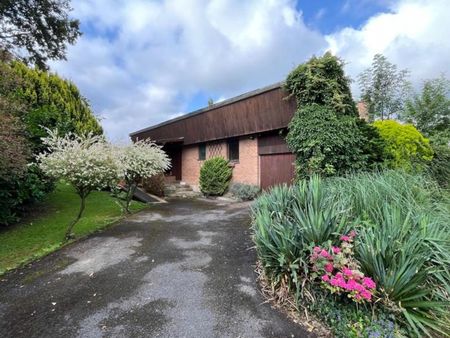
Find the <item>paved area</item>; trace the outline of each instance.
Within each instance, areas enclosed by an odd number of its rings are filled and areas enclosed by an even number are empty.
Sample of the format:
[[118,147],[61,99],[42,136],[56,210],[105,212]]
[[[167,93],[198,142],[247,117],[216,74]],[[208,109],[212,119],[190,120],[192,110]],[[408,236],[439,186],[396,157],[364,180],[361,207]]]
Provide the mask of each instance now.
[[30,266],[0,277],[0,337],[7,337],[307,337],[303,330],[265,303],[257,288],[254,271],[255,254],[250,237],[248,204],[195,200],[178,200],[167,204],[156,205],[103,232],[67,247]]

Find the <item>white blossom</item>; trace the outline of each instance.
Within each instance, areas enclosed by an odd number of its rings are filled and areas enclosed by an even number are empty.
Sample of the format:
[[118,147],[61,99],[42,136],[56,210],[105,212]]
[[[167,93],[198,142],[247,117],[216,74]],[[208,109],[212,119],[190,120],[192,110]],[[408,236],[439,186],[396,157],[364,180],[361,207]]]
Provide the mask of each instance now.
[[48,147],[47,151],[38,155],[37,158],[40,168],[48,175],[57,179],[62,178],[74,186],[77,191],[80,195],[87,195],[91,191],[97,189],[103,189],[116,183],[118,178],[118,168],[112,147],[106,142],[102,136],[96,136],[92,135],[84,136],[80,136],[70,133],[67,134],[63,137],[58,136],[57,131],[49,131],[49,136],[43,139],[44,144]]
[[163,172],[170,168],[170,160],[165,152],[160,147],[150,140],[140,140],[128,145],[115,147],[115,157],[117,161],[118,173],[119,177],[129,183],[136,182],[141,179],[150,177]]

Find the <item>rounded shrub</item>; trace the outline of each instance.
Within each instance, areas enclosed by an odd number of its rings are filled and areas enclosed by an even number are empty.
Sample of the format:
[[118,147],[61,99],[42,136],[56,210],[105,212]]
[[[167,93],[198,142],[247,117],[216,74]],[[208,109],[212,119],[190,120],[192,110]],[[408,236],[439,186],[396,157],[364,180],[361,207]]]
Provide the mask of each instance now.
[[232,169],[228,166],[229,162],[222,157],[213,157],[213,158],[206,160],[200,170],[200,188],[201,192],[207,196],[220,196],[224,194],[228,189],[232,174]]
[[233,183],[230,189],[231,194],[237,198],[241,200],[251,200],[255,199],[260,191],[259,187],[255,185],[239,183]]
[[377,128],[380,136],[384,142],[385,164],[390,168],[401,168],[406,170],[421,169],[433,159],[433,152],[429,140],[422,135],[412,124],[402,124],[393,120],[384,120],[382,121],[374,121],[373,126]]

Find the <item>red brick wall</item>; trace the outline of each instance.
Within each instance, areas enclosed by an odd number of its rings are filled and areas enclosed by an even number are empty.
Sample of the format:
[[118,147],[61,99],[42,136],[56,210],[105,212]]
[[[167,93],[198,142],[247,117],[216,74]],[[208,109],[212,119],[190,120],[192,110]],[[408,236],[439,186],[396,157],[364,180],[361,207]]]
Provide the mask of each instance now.
[[256,136],[252,139],[248,138],[241,138],[239,141],[239,162],[234,164],[232,182],[247,183],[245,184],[259,185],[259,164],[257,140]]
[[[259,161],[257,143],[257,139],[255,138],[244,137],[239,140],[239,162],[233,163],[233,173],[232,182],[236,182],[257,185],[259,185]],[[201,166],[204,162],[198,160],[198,145],[191,145],[183,147],[182,160],[182,181],[192,186],[194,190],[198,190],[199,182],[199,174]],[[222,156],[227,159],[228,157],[227,141],[220,141],[218,142],[208,143],[207,146],[206,157],[210,158],[214,156]]]

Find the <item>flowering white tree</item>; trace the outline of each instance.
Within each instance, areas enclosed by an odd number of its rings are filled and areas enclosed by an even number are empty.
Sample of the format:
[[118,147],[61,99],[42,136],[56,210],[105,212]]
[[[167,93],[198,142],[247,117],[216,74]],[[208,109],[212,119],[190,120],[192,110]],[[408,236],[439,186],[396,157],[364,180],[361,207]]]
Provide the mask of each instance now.
[[130,211],[129,206],[138,184],[141,180],[161,173],[170,168],[170,160],[166,153],[161,148],[161,147],[149,140],[140,140],[128,145],[116,147],[116,159],[119,172],[119,177],[126,183],[125,209],[128,214]]
[[65,240],[71,239],[73,226],[78,222],[83,213],[87,196],[94,190],[99,190],[116,184],[118,180],[118,170],[117,161],[110,145],[106,142],[102,136],[96,136],[90,135],[83,137],[70,133],[61,138],[56,131],[52,131],[48,130],[49,136],[43,139],[44,144],[47,146],[48,150],[38,155],[37,157],[40,168],[48,175],[57,179],[63,178],[74,187],[81,200],[80,207],[77,217],[68,225],[65,236]]

